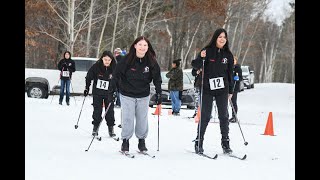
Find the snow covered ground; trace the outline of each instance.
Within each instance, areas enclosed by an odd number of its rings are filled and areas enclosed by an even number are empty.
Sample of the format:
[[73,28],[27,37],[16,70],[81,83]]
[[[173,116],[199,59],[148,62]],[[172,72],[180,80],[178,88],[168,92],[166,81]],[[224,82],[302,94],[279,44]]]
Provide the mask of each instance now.
[[[159,123],[159,151],[157,151],[158,143],[158,117],[151,114],[156,108],[149,108],[149,133],[146,143],[149,153],[156,155],[154,159],[136,153],[138,140],[134,135],[130,140],[130,152],[136,154],[133,160],[120,154],[121,140],[117,142],[107,136],[107,127],[104,120],[101,125],[99,133],[102,137],[102,141],[93,140],[89,150],[85,152],[91,141],[92,121],[92,97],[88,97],[84,100],[84,96],[71,97],[69,106],[58,104],[58,96],[51,96],[47,99],[36,99],[25,97],[25,180],[83,180],[100,179],[123,180],[144,180],[148,179],[157,180],[171,179],[182,180],[208,179],[239,180],[295,180],[295,85],[282,83],[267,83],[265,84],[256,84],[254,89],[246,90],[238,94],[238,103],[239,109],[238,116],[243,134],[249,145],[244,146],[244,141],[237,123],[230,124],[230,145],[235,154],[248,154],[247,159],[243,161],[223,155],[220,143],[221,136],[218,121],[214,109],[212,113],[213,117],[207,128],[204,143],[205,153],[212,155],[217,152],[220,156],[214,161],[189,152],[195,148],[192,141],[196,136],[197,125],[192,118],[187,118],[193,115],[194,111],[182,107],[180,117],[168,115],[168,106],[163,106],[162,113]],[[273,124],[275,136],[262,135],[265,130],[269,112],[273,112]],[[120,123],[120,109],[115,107],[115,116],[116,120],[115,133],[120,136],[122,129],[117,127]],[[83,101],[84,103],[79,122],[79,127],[75,129]]]

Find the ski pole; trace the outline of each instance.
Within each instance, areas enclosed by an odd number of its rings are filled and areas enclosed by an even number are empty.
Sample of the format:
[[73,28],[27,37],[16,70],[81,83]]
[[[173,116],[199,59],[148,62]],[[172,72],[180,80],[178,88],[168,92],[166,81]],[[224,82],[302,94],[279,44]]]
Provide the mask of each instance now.
[[[74,92],[71,79],[70,78],[70,82],[72,90],[73,94],[75,93]],[[75,101],[75,105],[76,104],[76,100],[74,94],[73,97]]]
[[[53,98],[55,94],[53,92],[53,94],[50,104],[52,103]],[[58,82],[57,84],[59,84],[60,80],[60,76]],[[49,90],[50,92],[50,89]]]
[[78,125],[81,114],[83,107],[86,97],[87,96],[85,96],[83,101],[79,115],[77,122],[76,126],[75,124],[75,129],[79,128],[78,127]]
[[[97,133],[94,134],[89,146],[88,149],[84,150],[87,152],[89,149],[94,139],[98,133],[99,129],[101,123],[105,117],[110,107],[111,103],[114,103],[111,101],[108,105],[106,110],[105,111],[105,112],[102,118],[101,117],[101,121],[100,121],[97,129]],[[101,137],[99,139],[101,142]]]
[[231,106],[235,116],[235,118],[239,126],[244,142],[244,145],[248,145],[248,142],[246,142],[244,136],[239,122],[237,117],[237,113],[236,113],[233,105],[231,99],[229,99],[229,102]]
[[157,148],[158,146],[157,151],[159,151],[159,118],[160,114],[159,116],[160,112],[160,108],[161,104],[159,104],[158,106],[157,104],[158,112],[158,144]]

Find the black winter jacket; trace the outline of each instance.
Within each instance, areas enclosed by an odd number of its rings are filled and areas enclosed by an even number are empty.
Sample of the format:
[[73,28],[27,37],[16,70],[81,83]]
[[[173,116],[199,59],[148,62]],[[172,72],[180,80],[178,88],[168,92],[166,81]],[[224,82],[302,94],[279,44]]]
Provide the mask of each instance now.
[[161,85],[162,81],[160,71],[160,66],[156,62],[152,67],[145,57],[141,59],[136,57],[134,65],[127,64],[127,55],[117,64],[114,74],[113,72],[113,80],[116,82],[111,84],[115,85],[116,84],[119,89],[120,93],[126,96],[136,98],[140,98],[149,96],[150,92],[150,84],[153,80],[155,87],[156,93],[161,93]]
[[[60,79],[67,80],[72,78],[72,72],[75,72],[76,68],[75,66],[75,62],[71,59],[61,59],[58,64],[58,68],[60,71]],[[64,76],[68,73],[63,72],[65,71],[69,73],[69,76]]]
[[112,75],[113,71],[111,66],[107,67],[106,68],[103,64],[103,62],[101,59],[96,62],[96,63],[92,65],[88,71],[85,79],[86,81],[86,89],[89,90],[91,83],[92,79],[93,81],[93,85],[92,94],[94,95],[107,96],[110,91],[111,94],[109,87],[113,86],[109,83],[111,83]]
[[[206,48],[206,55],[204,65],[204,66],[203,89],[204,93],[209,93],[213,95],[218,95],[223,93],[227,93],[232,94],[233,92],[233,75],[232,77],[233,69],[233,62],[234,64],[233,56],[231,52],[227,52],[226,50],[217,48],[217,47],[212,48],[210,47],[211,48]],[[193,68],[198,69],[202,68],[202,59],[200,56],[200,52],[198,56],[195,60],[193,60],[191,64]],[[214,88],[214,86],[218,89],[215,89],[211,90],[209,82],[210,78]],[[215,79],[213,78],[219,78],[220,76],[223,80],[223,84],[221,84],[221,79]],[[214,82],[213,79],[215,80]]]

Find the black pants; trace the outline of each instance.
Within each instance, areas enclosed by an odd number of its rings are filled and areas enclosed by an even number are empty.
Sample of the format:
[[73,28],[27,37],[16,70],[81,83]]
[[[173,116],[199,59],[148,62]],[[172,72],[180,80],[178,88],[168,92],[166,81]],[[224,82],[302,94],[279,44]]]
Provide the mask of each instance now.
[[[102,116],[103,102],[105,102],[105,107],[103,108],[107,109],[108,105],[106,102],[107,102],[107,96],[103,96],[93,95],[93,105],[94,109],[92,117],[93,119],[92,124],[98,126],[103,117],[102,117],[104,114]],[[107,125],[108,126],[114,126],[115,124],[114,125],[115,120],[114,115],[114,103],[111,102],[111,104],[105,117]]]
[[238,92],[234,91],[233,95],[231,99],[235,112],[234,112],[232,108],[232,117],[235,117],[235,113],[236,115],[238,111],[237,100],[237,96]]
[[[220,123],[220,131],[222,136],[222,140],[228,138],[229,131],[228,110],[228,94],[226,93],[219,95],[212,96],[214,95],[204,93],[202,99],[201,107],[202,105],[201,114],[200,139],[204,139],[204,136],[206,129],[211,117],[213,102],[213,98],[215,98],[218,112],[218,116]],[[197,130],[197,135],[199,135],[199,123]]]

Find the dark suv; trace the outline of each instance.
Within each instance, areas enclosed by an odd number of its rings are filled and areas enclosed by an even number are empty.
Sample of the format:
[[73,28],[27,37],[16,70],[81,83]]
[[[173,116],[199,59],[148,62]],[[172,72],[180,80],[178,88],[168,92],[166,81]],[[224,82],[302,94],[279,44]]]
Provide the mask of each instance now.
[[[192,81],[188,76],[186,72],[183,72],[183,90],[182,94],[181,105],[185,105],[190,109],[194,109],[195,107],[195,100],[194,102],[195,96],[195,92],[194,85]],[[162,95],[161,93],[162,103],[164,105],[171,105],[170,93],[168,89],[168,84],[169,80],[166,76],[166,74],[169,72],[167,71],[163,71],[162,73],[161,71],[162,83],[161,87],[162,89]],[[152,105],[156,105],[155,98],[155,88],[153,82],[151,82],[150,87],[150,97],[149,106],[152,107],[154,106]]]

